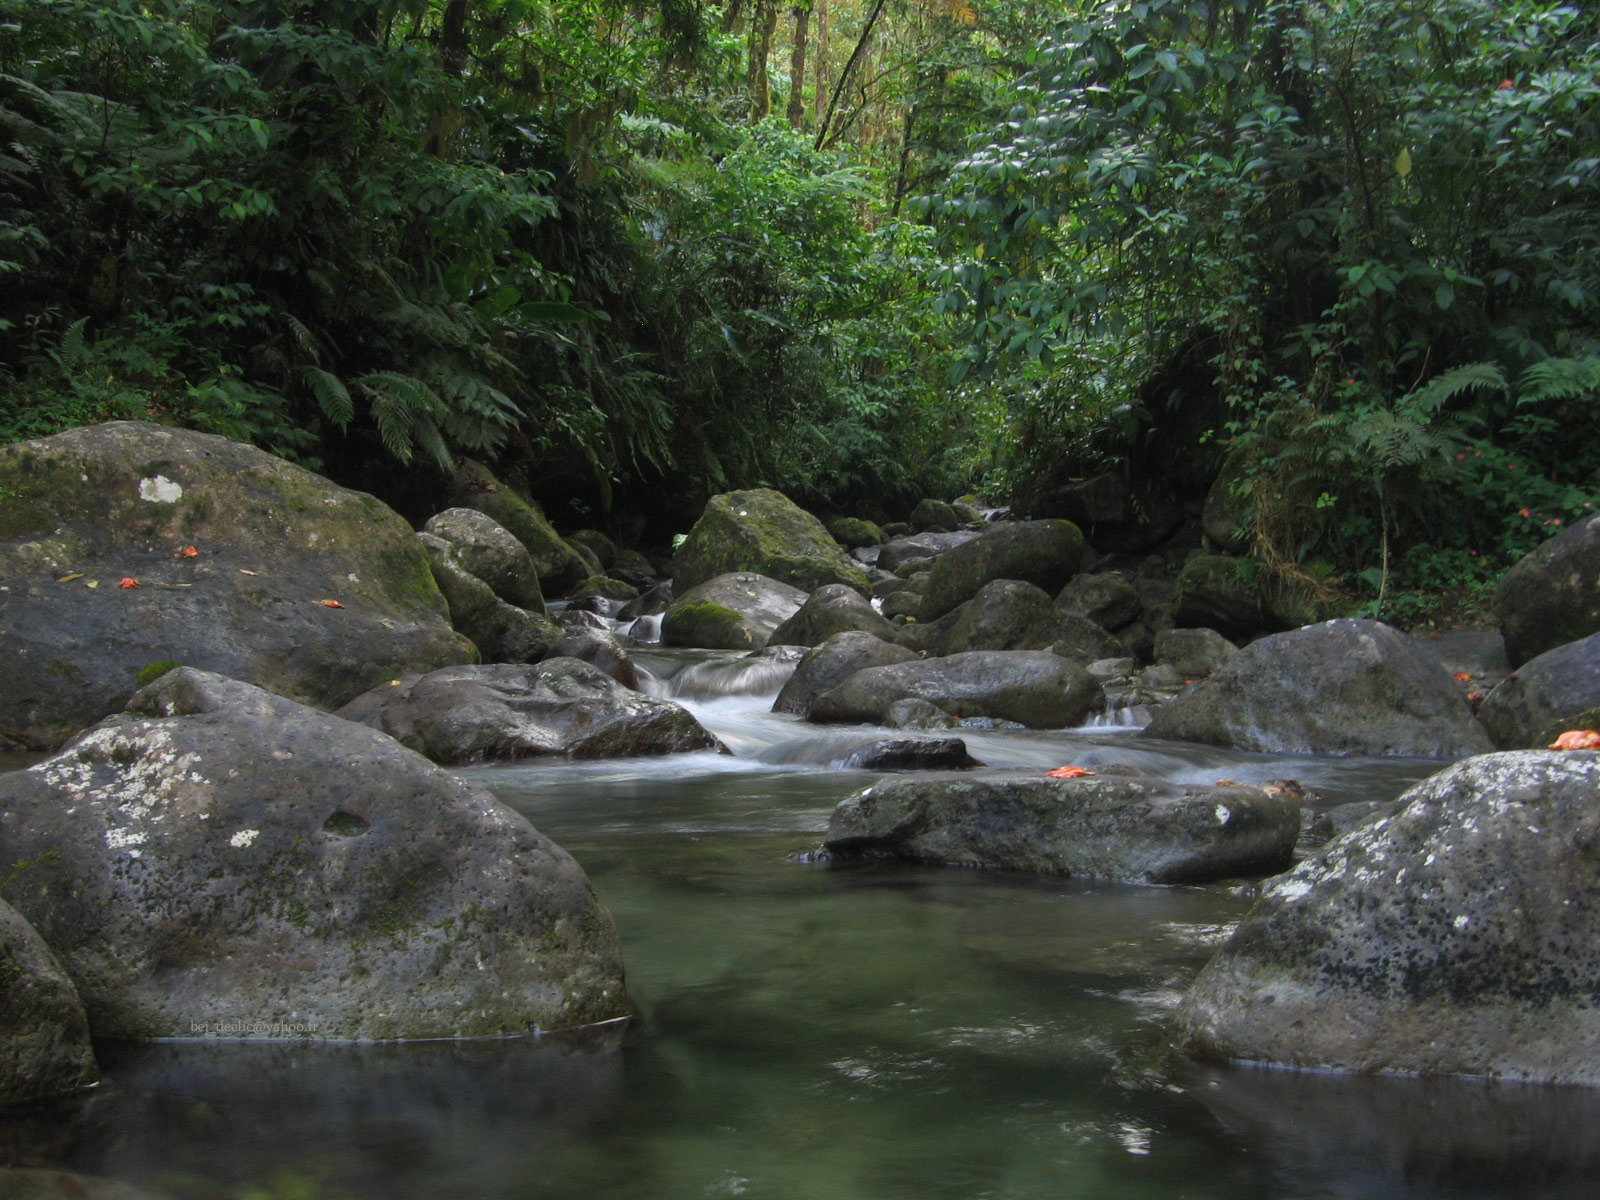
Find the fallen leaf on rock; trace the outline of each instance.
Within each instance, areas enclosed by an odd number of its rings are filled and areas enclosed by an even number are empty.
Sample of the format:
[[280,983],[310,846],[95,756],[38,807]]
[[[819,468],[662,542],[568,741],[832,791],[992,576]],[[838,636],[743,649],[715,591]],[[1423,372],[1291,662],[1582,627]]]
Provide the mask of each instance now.
[[175,552],[174,558],[190,558],[197,557],[200,553],[195,545],[187,545]]
[[1471,674],[1466,672],[1458,672],[1453,674],[1455,679],[1462,682],[1469,682],[1472,678]]
[[60,578],[58,581],[62,583],[71,582],[77,579],[82,578],[84,573],[78,572],[80,573],[72,573]]
[[258,572],[252,570],[239,568],[239,573],[251,576],[257,576]]
[[1063,766],[1047,772],[1047,777],[1066,779],[1092,777],[1095,773],[1079,766]]
[[1471,702],[1475,703],[1483,699],[1483,693],[1474,690],[1467,692],[1467,699]]
[[1593,730],[1569,730],[1560,734],[1548,748],[1556,750],[1593,750],[1600,749],[1600,732]]
[[100,581],[98,580],[89,580],[85,582],[85,587],[91,589],[98,588]]
[[131,577],[124,577],[120,580],[119,587],[123,589],[131,589],[143,586],[137,578]]
[[1233,787],[1242,786],[1239,782],[1231,779],[1219,779],[1215,781],[1215,786],[1222,787]]
[[339,601],[331,599],[322,599],[315,602],[322,606],[330,608],[341,609],[344,607]]

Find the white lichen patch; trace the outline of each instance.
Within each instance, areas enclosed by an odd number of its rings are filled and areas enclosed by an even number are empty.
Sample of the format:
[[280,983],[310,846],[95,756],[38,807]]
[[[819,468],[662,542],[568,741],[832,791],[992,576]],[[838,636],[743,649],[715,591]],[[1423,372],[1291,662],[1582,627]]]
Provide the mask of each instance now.
[[260,831],[256,829],[245,829],[234,833],[229,839],[229,844],[235,848],[247,848],[258,838]]
[[114,851],[128,849],[142,845],[147,841],[148,835],[145,830],[130,828],[107,828],[104,833],[104,840],[107,848]]
[[146,502],[170,504],[177,502],[184,494],[182,486],[162,475],[144,478],[139,481],[138,490],[140,498]]
[[1231,818],[1231,810],[1225,805],[1219,803],[1215,806],[1214,813],[1216,821],[1220,825],[1226,825]]
[[1453,924],[1455,929],[1460,930],[1466,929],[1471,924],[1471,918],[1466,915],[1460,915],[1455,918]]
[[1312,890],[1313,885],[1310,880],[1294,877],[1289,877],[1267,889],[1266,894],[1285,903],[1293,903],[1301,899]]

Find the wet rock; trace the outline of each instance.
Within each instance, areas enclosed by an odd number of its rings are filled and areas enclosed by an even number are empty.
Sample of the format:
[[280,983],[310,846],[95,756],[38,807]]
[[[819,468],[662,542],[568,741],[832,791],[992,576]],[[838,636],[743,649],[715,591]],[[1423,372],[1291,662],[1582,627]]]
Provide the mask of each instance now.
[[1050,647],[1052,652],[1083,664],[1123,654],[1123,648],[1121,641],[1087,618],[1078,613],[1062,613],[1064,632]]
[[847,768],[870,770],[951,770],[972,768],[982,765],[968,753],[966,745],[961,738],[903,738],[880,740],[853,750],[844,758],[843,765]]
[[841,803],[832,814],[824,848],[839,857],[883,857],[1059,875],[1078,875],[1151,883],[1188,883],[1281,869],[1289,863],[1300,824],[1300,797],[1290,789],[1185,785],[1122,775],[1055,780],[1040,772],[988,771],[977,774],[914,776],[880,783]]
[[528,550],[506,529],[486,514],[470,508],[452,508],[435,515],[424,526],[423,532],[441,539],[450,545],[455,558],[465,570],[489,586],[497,597],[509,604],[544,615],[545,609],[538,574]]
[[1078,631],[1072,622],[1088,624],[1087,619],[1060,611],[1047,593],[1031,584],[1015,580],[995,580],[982,587],[974,597],[954,610],[956,619],[942,639],[937,652],[943,654],[982,650],[1046,650],[1059,641],[1073,637]]
[[1155,635],[1153,649],[1155,662],[1170,667],[1182,678],[1196,678],[1209,675],[1223,666],[1238,652],[1238,647],[1213,629],[1170,629]]
[[1062,728],[1080,723],[1089,712],[1099,709],[1103,699],[1101,688],[1081,666],[1049,652],[988,651],[958,654],[938,659],[910,661],[860,670],[813,700],[808,719],[823,722],[881,722],[895,701],[923,698],[955,717],[990,717],[1015,721],[1032,728]]
[[546,616],[505,602],[479,577],[466,569],[459,559],[454,545],[430,533],[416,535],[426,554],[433,579],[447,602],[452,626],[476,646],[481,660],[491,662],[518,662],[537,661],[552,654],[559,639],[559,630]]
[[978,534],[971,532],[957,531],[945,533],[926,533],[897,537],[882,547],[877,566],[907,578],[919,564],[925,569],[943,554],[974,539]]
[[896,629],[859,592],[843,584],[831,584],[813,591],[796,612],[773,631],[768,639],[770,645],[816,646],[835,634],[853,630],[869,633],[885,640],[896,640]]
[[1495,605],[1509,663],[1514,668],[1542,653],[1600,632],[1600,517],[1591,517],[1561,532],[1523,558],[1505,574],[1496,593]]
[[1544,749],[1567,729],[1600,729],[1600,633],[1545,652],[1524,663],[1517,671],[1491,690],[1480,705],[1479,716],[1495,746],[1505,749]]
[[[11,906],[0,899],[0,1104],[9,1104],[68,1093],[95,1083],[98,1077],[87,1018],[73,984],[39,935]],[[26,873],[25,866],[10,867],[10,876]]]
[[720,745],[682,706],[626,688],[594,665],[570,658],[553,658],[538,664],[505,664],[449,668],[371,691],[336,714],[387,733],[403,745],[442,765],[552,755],[576,758],[631,757],[719,749]]
[[133,422],[114,422],[0,448],[0,658],[7,678],[0,692],[0,738],[47,750],[126,703],[146,672],[175,661],[228,673],[313,705],[336,707],[386,676],[470,660],[473,648],[448,625],[445,606],[414,533],[404,519],[370,496],[348,490],[253,447],[206,434]]
[[618,548],[613,562],[605,568],[609,576],[630,584],[643,593],[661,582],[660,573],[648,557],[639,551],[627,548]]
[[619,549],[614,541],[607,535],[597,530],[589,529],[581,529],[574,532],[564,540],[584,546],[596,559],[602,572],[607,571],[618,561]]
[[764,576],[747,572],[734,572],[720,575],[681,594],[667,609],[661,625],[662,644],[689,647],[728,649],[759,649],[766,645],[772,633],[799,611],[807,595],[804,591]]
[[880,611],[885,618],[890,620],[899,617],[916,619],[921,611],[922,597],[920,593],[909,589],[903,589],[890,594],[883,600]]
[[629,654],[603,619],[586,612],[569,610],[557,616],[557,624],[560,635],[551,650],[537,661],[552,658],[574,658],[590,664],[624,687],[637,690],[639,686],[637,670]]
[[617,603],[619,607],[639,597],[639,589],[624,581],[604,576],[592,576],[579,582],[569,593],[569,599],[574,605],[589,597],[597,597]]
[[1315,846],[1320,846],[1374,821],[1392,815],[1400,806],[1394,801],[1356,801],[1336,806],[1324,812],[1315,814],[1308,823],[1303,841]]
[[1595,1000],[1600,973],[1600,893],[1588,882],[1600,874],[1595,798],[1600,787],[1600,753],[1510,752],[1469,758],[1409,789],[1397,814],[1359,827],[1265,888],[1259,903],[1197,980],[1175,1017],[1178,1041],[1202,1055],[1317,1069],[1472,1075],[1546,1083],[1600,1084],[1600,1009]]
[[950,532],[958,530],[963,526],[964,520],[950,503],[934,499],[924,499],[918,503],[909,518],[911,525],[919,532]]
[[1195,555],[1186,561],[1179,575],[1174,619],[1180,626],[1211,628],[1231,638],[1245,638],[1269,629],[1280,628],[1268,613],[1264,601],[1260,565],[1252,559],[1219,555]]
[[640,594],[637,599],[627,602],[617,614],[618,619],[630,620],[643,616],[664,613],[671,604],[674,597],[673,584],[669,581],[665,581]]
[[1472,715],[1462,688],[1400,632],[1375,621],[1341,619],[1264,638],[1244,648],[1211,677],[1160,708],[1143,734],[1262,752],[1341,755],[1395,755],[1453,758],[1489,749],[1488,736]]
[[916,660],[917,656],[913,651],[861,631],[849,631],[834,635],[806,653],[776,699],[773,711],[809,717],[815,699],[862,669]]
[[1065,611],[1077,613],[1088,618],[1103,629],[1116,630],[1135,620],[1141,611],[1138,592],[1125,576],[1116,572],[1082,573],[1070,580],[1056,597],[1056,604]]
[[918,699],[907,699],[894,702],[884,714],[883,725],[893,729],[934,730],[955,728],[960,724],[958,720],[929,701]]
[[456,505],[485,513],[511,533],[528,550],[546,595],[561,596],[580,579],[601,572],[597,565],[593,567],[560,537],[539,507],[502,482],[484,464],[461,458],[458,462],[458,473],[452,485],[452,496]]
[[828,524],[827,528],[830,535],[841,545],[850,549],[879,546],[887,540],[882,529],[871,521],[850,517],[840,517]]
[[572,859],[484,790],[468,785],[382,734],[221,676],[177,669],[135,695],[126,714],[108,718],[44,764],[0,777],[0,862],[33,864],[9,887],[8,899],[43,937],[78,988],[96,1036],[115,1040],[189,1036],[401,1039],[498,1035],[579,1025],[628,1013],[615,929]]
[[807,591],[832,583],[843,583],[865,594],[870,590],[862,568],[850,560],[819,520],[773,489],[756,489],[715,495],[673,558],[673,581],[681,592],[732,572],[752,573]]
[[925,616],[936,619],[976,595],[985,584],[997,579],[1018,580],[1032,584],[1054,595],[1078,570],[1084,551],[1084,537],[1073,523],[1056,519],[1021,523],[1000,522],[989,525],[972,540],[951,550],[935,560],[924,596]]

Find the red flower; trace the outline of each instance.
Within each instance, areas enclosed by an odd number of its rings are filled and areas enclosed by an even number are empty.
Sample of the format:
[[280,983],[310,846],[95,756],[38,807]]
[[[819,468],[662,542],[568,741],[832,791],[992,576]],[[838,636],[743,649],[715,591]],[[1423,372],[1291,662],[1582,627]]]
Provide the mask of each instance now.
[[1552,520],[1551,524],[1559,527],[1562,523],[1562,519],[1558,517]]
[[1531,517],[1531,511],[1526,508],[1518,509],[1518,515],[1519,515],[1525,518]]
[[1511,90],[1515,87],[1512,79],[1506,77],[1498,86],[1496,90],[1501,91]]

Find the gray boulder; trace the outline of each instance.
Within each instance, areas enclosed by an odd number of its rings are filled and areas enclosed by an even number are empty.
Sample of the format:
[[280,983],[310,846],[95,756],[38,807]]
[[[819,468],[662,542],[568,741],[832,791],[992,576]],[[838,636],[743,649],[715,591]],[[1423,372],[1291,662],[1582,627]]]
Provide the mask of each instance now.
[[579,529],[565,539],[569,543],[576,543],[584,547],[595,557],[602,571],[609,570],[619,559],[620,551],[615,541],[602,532],[591,529]]
[[875,741],[853,749],[846,754],[842,764],[845,768],[867,770],[955,770],[981,766],[968,752],[965,742],[959,738],[902,737]]
[[969,600],[954,610],[956,618],[942,638],[938,652],[947,654],[981,650],[1046,650],[1073,632],[1068,614],[1057,608],[1050,595],[1031,584],[1017,580],[1001,579],[987,583]]
[[456,505],[484,512],[512,534],[527,550],[538,573],[543,591],[551,596],[561,596],[579,579],[599,573],[559,535],[538,506],[498,479],[487,467],[473,460],[458,460],[458,474],[453,484],[452,495]]
[[806,591],[831,583],[843,583],[865,594],[870,589],[864,571],[849,558],[819,520],[773,489],[755,489],[714,495],[673,558],[673,581],[680,593],[731,572],[754,573]]
[[910,515],[909,522],[919,532],[933,531],[946,532],[959,530],[964,523],[964,519],[950,503],[934,499],[924,499],[918,503]]
[[1104,702],[1101,687],[1082,667],[1053,653],[1021,651],[982,651],[869,668],[858,671],[813,701],[808,718],[814,721],[881,723],[892,705],[903,699],[925,699],[953,716],[998,718],[1035,728],[1061,728],[1077,724]]
[[665,611],[661,627],[661,640],[664,645],[724,649],[759,649],[766,646],[773,632],[800,610],[807,593],[774,579],[749,572],[732,572],[717,576],[680,594]]
[[422,531],[449,542],[457,559],[466,570],[489,586],[496,596],[509,604],[543,614],[545,610],[538,574],[528,550],[516,537],[486,514],[470,508],[452,508],[435,515],[426,522]]
[[721,744],[678,704],[641,694],[620,684],[593,665],[571,658],[553,658],[537,664],[503,664],[449,668],[373,690],[339,710],[338,716],[379,730],[435,762],[450,765],[500,759],[555,755],[576,758],[626,757],[721,749]]
[[447,602],[451,622],[457,632],[472,640],[482,662],[516,662],[537,661],[552,654],[559,639],[558,627],[541,613],[518,607],[503,600],[481,578],[466,569],[458,557],[455,546],[440,537],[426,532],[417,535],[427,557],[432,577]]
[[383,734],[214,674],[179,668],[135,695],[126,714],[106,719],[58,755],[28,770],[0,776],[0,861],[33,864],[9,887],[8,898],[52,949],[77,987],[96,1035],[114,1040],[191,1036],[392,1039],[484,1036],[571,1027],[628,1014],[615,929],[573,859],[487,792],[452,776]]
[[[40,936],[11,906],[0,899],[0,1105],[60,1095],[94,1084],[98,1077],[87,1018],[76,989]],[[8,890],[21,882],[32,865],[17,864],[5,883]]]
[[1132,583],[1122,574],[1115,572],[1079,574],[1069,581],[1056,597],[1056,604],[1065,611],[1079,613],[1104,629],[1116,630],[1137,619],[1140,613],[1139,595]]
[[1341,619],[1264,638],[1244,648],[1208,679],[1161,707],[1142,735],[1200,742],[1260,752],[1341,755],[1398,755],[1453,759],[1490,749],[1489,738],[1472,714],[1463,690],[1403,634],[1377,621]]
[[989,525],[972,540],[951,550],[935,560],[924,595],[924,618],[938,618],[976,595],[985,584],[998,579],[1021,580],[1055,595],[1078,570],[1084,554],[1085,542],[1077,526],[1065,520],[1043,520],[1022,523],[998,522]]
[[1109,775],[1057,780],[1040,772],[987,771],[975,774],[914,776],[882,782],[841,803],[833,812],[824,846],[835,855],[883,857],[1059,875],[1078,875],[1150,883],[1186,883],[1279,870],[1288,865],[1300,827],[1300,798],[1291,788],[1181,785],[1156,779]]
[[956,531],[944,533],[923,533],[895,538],[882,547],[877,566],[902,576],[909,575],[918,564],[925,568],[942,555],[971,541],[978,536],[975,532]]
[[386,677],[471,660],[473,648],[448,625],[445,604],[409,524],[373,497],[344,489],[254,447],[195,432],[132,422],[115,422],[0,447],[0,658],[7,681],[0,691],[0,738],[46,750],[122,706],[157,664],[179,662],[249,680],[306,703],[334,708]]
[[1238,648],[1214,629],[1167,629],[1155,635],[1153,648],[1154,662],[1171,667],[1183,678],[1197,678],[1209,675],[1222,667],[1238,652]]
[[859,592],[843,584],[830,584],[817,589],[808,596],[798,611],[774,630],[768,639],[768,645],[815,646],[837,633],[856,630],[887,640],[895,640],[897,630]]
[[1497,589],[1495,604],[1510,666],[1515,667],[1551,649],[1600,632],[1600,515],[1571,526],[1527,555],[1507,572]]
[[559,637],[551,650],[538,661],[551,658],[574,658],[593,665],[623,687],[637,690],[640,684],[637,670],[629,654],[602,618],[588,612],[567,610],[557,617]]
[[891,704],[883,718],[883,724],[891,729],[938,730],[956,728],[960,723],[957,719],[927,700],[917,699],[904,699]]
[[1547,1083],[1600,1084],[1600,1009],[1594,1001],[1600,970],[1600,892],[1588,882],[1600,876],[1600,840],[1595,837],[1595,796],[1600,793],[1600,754],[1585,752],[1513,752],[1469,758],[1409,789],[1397,814],[1360,826],[1264,889],[1258,904],[1196,981],[1174,1019],[1178,1041],[1203,1055],[1317,1069],[1482,1076]]
[[882,601],[881,614],[887,619],[891,620],[896,617],[916,619],[921,610],[922,598],[921,594],[912,589],[901,589],[890,594]]
[[915,652],[865,632],[849,631],[834,635],[805,654],[776,698],[772,711],[809,717],[812,706],[818,696],[843,682],[858,671],[868,668],[912,661],[918,657]]
[[1547,748],[1561,732],[1572,729],[1600,729],[1600,633],[1545,652],[1531,659],[1487,694],[1479,709],[1480,718],[1494,744],[1502,749]]

